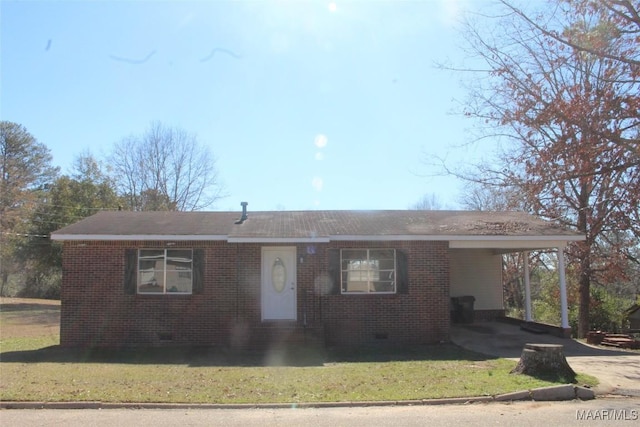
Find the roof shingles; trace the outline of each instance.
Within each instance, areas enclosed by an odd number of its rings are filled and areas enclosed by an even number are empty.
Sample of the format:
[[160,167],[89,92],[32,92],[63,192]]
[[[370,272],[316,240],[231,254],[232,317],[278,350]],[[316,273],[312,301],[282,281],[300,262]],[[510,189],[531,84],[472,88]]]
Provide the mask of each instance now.
[[428,211],[409,210],[357,211],[282,211],[248,212],[248,219],[241,224],[235,224],[241,215],[237,212],[150,212],[104,211],[52,233],[52,238],[62,240],[84,236],[95,238],[111,236],[217,236],[221,238],[252,239],[299,239],[340,237],[411,236],[543,236],[564,237],[574,241],[578,234],[570,230],[521,212]]

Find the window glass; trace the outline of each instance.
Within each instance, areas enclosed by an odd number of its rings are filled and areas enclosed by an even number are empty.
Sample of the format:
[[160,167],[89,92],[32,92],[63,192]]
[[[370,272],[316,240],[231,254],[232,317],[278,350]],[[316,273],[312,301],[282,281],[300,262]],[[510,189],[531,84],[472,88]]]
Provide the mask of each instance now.
[[189,295],[192,291],[193,276],[192,278],[192,250],[179,249],[155,250],[139,250],[138,278],[138,293],[149,294],[180,293]]
[[166,292],[171,293],[191,293],[192,279],[192,274],[190,271],[186,272],[171,271],[169,270],[166,275],[167,279],[167,287]]
[[167,250],[167,270],[191,270],[192,254],[191,250]]
[[164,261],[164,250],[141,250],[139,256],[139,266],[140,270],[146,270],[163,269]]
[[395,286],[396,269],[395,262],[395,250],[391,249],[360,249],[356,250],[348,249],[341,250],[341,265],[342,270],[341,274],[342,288],[342,293],[393,293],[396,291]]

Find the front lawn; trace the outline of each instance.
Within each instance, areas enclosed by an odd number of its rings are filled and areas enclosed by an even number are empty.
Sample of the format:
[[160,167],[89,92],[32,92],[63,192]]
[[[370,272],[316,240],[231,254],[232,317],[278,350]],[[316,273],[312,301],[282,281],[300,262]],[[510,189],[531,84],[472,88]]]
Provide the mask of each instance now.
[[[58,345],[58,335],[52,333],[51,325],[39,322],[56,317],[48,310],[33,304],[25,305],[20,316],[17,310],[2,309],[0,316],[2,332],[0,363],[0,401],[70,401],[200,403],[277,403],[400,400],[415,400],[452,397],[488,396],[555,384],[527,376],[509,374],[516,362],[488,357],[449,344],[415,347],[391,350],[373,347],[354,350],[325,350],[312,347],[274,348],[269,351],[236,353],[214,348],[167,348],[94,351],[62,349]],[[578,383],[595,385],[596,381],[593,377],[579,375]],[[13,330],[20,330],[21,336],[15,336]],[[31,329],[24,325],[31,322]],[[40,327],[41,333],[33,332]]]

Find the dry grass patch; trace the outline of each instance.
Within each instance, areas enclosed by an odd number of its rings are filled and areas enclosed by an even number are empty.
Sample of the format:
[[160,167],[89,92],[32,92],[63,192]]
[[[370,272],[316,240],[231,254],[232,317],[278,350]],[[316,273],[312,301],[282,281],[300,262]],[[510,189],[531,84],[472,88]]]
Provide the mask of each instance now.
[[18,298],[0,298],[1,325],[2,338],[28,337],[45,336],[57,336],[59,333],[60,311],[60,301],[52,300],[34,300]]
[[51,300],[13,298],[0,298],[0,350],[4,352],[18,349],[25,350],[36,349],[59,344],[60,301]]

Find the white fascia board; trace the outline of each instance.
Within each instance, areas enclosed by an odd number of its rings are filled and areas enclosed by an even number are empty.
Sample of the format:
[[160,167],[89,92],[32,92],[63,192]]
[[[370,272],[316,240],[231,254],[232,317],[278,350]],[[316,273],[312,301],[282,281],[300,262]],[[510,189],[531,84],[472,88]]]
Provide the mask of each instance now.
[[331,235],[329,238],[330,241],[446,241],[450,240],[447,236],[419,235]]
[[250,237],[231,237],[227,239],[228,243],[329,243],[330,239],[326,237],[314,237],[304,238],[300,237],[280,238],[272,238]]
[[51,234],[51,240],[64,241],[88,241],[92,240],[97,241],[153,241],[160,240],[183,241],[223,241],[227,239],[227,235],[110,235],[78,234]]
[[514,249],[518,250],[533,249],[564,248],[570,240],[566,239],[527,240],[523,239],[517,240],[471,240],[463,241],[461,240],[449,242],[449,248],[454,249],[499,249],[503,250],[508,249]]
[[[332,241],[449,241],[451,246],[459,244],[463,245],[472,244],[487,244],[487,242],[492,242],[499,245],[494,247],[505,247],[503,242],[511,242],[518,243],[527,242],[527,245],[534,241],[544,245],[548,242],[558,242],[581,241],[585,240],[585,236],[578,235],[568,236],[488,236],[440,235],[368,235],[364,236],[360,235],[333,235],[328,238]],[[479,246],[469,246],[472,247],[481,247]],[[485,247],[493,247],[491,246],[482,246]]]

